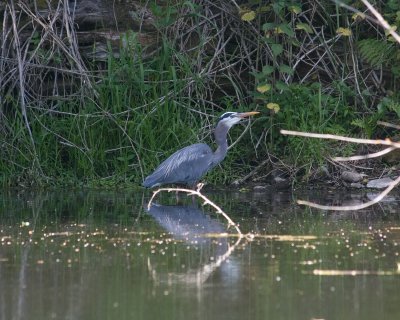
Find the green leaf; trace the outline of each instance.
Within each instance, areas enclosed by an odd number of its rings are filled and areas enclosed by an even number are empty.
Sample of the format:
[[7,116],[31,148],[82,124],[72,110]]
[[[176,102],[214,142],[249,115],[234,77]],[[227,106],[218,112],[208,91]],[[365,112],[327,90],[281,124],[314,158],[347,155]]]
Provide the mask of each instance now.
[[275,68],[273,66],[267,65],[263,67],[262,70],[263,75],[269,75],[274,72]]
[[294,73],[294,71],[290,66],[283,64],[279,66],[279,70],[281,73],[285,73],[291,75],[295,74]]
[[271,103],[273,102],[269,103],[266,106],[267,108],[271,110],[275,113],[278,113],[280,109],[280,108],[279,104],[275,103]]
[[351,29],[347,28],[339,27],[336,31],[336,33],[342,36],[344,36],[348,37],[352,35],[352,33]]
[[241,16],[241,20],[249,22],[255,19],[256,15],[255,11],[250,11],[243,13]]
[[254,72],[250,72],[251,75],[255,77],[254,78],[257,80],[260,80],[265,78],[265,75],[262,73]]
[[271,44],[270,47],[274,56],[276,57],[282,53],[283,51],[283,46],[280,44],[274,43],[276,44]]
[[289,11],[295,14],[298,14],[302,12],[302,10],[300,6],[295,4],[293,5],[292,5],[288,7]]
[[285,8],[285,4],[281,1],[277,1],[276,3],[275,1],[273,5],[272,5],[274,12],[278,15],[280,15],[282,10],[286,9]]
[[122,161],[123,162],[132,160],[135,156],[131,154],[130,155],[122,156],[115,158],[119,161]]
[[363,13],[361,12],[357,12],[352,15],[352,20],[355,21],[360,20],[364,20],[366,17],[367,16]]
[[254,94],[254,100],[263,101],[265,101],[266,100],[266,96],[265,95],[255,91]]
[[356,119],[352,121],[351,124],[352,125],[360,128],[365,129],[365,123],[363,119]]
[[293,37],[295,34],[293,30],[289,24],[281,24],[277,27],[280,31],[282,31],[277,33],[282,33],[282,32],[291,37]]
[[265,31],[273,30],[276,26],[276,24],[274,23],[264,23],[262,26],[262,30]]
[[390,32],[394,31],[394,33],[397,29],[397,26],[390,26],[389,30],[385,29],[385,35],[388,36],[390,35]]
[[276,89],[284,91],[288,89],[288,85],[281,81],[277,81],[277,83],[275,85]]
[[256,88],[258,92],[263,94],[264,93],[270,90],[271,89],[271,85],[269,84],[261,84],[256,87],[258,88]]
[[306,23],[297,23],[296,26],[296,30],[302,30],[310,34],[313,34],[314,33],[311,27]]

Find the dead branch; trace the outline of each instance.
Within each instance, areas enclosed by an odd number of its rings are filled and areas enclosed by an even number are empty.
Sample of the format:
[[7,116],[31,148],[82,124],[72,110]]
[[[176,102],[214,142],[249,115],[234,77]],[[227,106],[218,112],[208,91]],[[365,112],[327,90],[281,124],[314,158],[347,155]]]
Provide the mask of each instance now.
[[364,4],[372,13],[375,17],[381,26],[388,32],[389,32],[392,37],[399,43],[400,43],[400,35],[396,33],[394,28],[391,26],[389,24],[375,8],[366,0],[361,0]]
[[378,152],[364,155],[360,155],[348,157],[338,157],[332,158],[332,160],[340,162],[341,161],[356,161],[361,160],[375,158],[386,154],[396,149],[396,147],[389,147]]
[[286,130],[281,130],[280,133],[284,135],[288,135],[305,137],[334,140],[361,144],[384,145],[391,146],[395,148],[400,148],[400,143],[391,141],[390,139],[380,140],[353,138],[352,137],[340,136],[332,134],[322,134],[305,132]]
[[[392,141],[388,139],[382,140],[360,139],[334,135],[330,134],[321,134],[295,131],[281,130],[281,134],[315,138],[328,139],[350,142],[364,144],[385,145],[389,145],[390,147],[383,150],[370,155],[366,155],[356,156],[345,158],[340,157],[334,159],[337,161],[359,160],[376,157],[381,155],[386,154],[396,149],[400,148],[400,144]],[[301,205],[305,205],[316,208],[324,210],[335,210],[347,211],[358,210],[363,209],[379,202],[394,188],[400,183],[400,175],[397,179],[390,183],[387,188],[376,197],[372,200],[367,202],[360,205],[348,206],[339,206],[321,205],[311,202],[302,200],[298,200],[297,203]]]
[[377,124],[380,125],[387,127],[392,128],[399,130],[400,130],[400,126],[398,125],[397,125],[390,123],[382,121],[377,121]]
[[228,227],[233,226],[236,230],[240,238],[244,236],[238,226],[238,225],[233,222],[233,221],[222,209],[200,192],[202,185],[196,190],[181,188],[162,188],[155,190],[148,204],[148,208],[150,209],[152,201],[158,193],[166,191],[167,192],[180,192],[187,193],[190,197],[190,195],[194,195],[200,198],[204,201],[203,205],[207,205],[207,204],[211,206],[215,209],[217,213],[222,215],[228,222]]

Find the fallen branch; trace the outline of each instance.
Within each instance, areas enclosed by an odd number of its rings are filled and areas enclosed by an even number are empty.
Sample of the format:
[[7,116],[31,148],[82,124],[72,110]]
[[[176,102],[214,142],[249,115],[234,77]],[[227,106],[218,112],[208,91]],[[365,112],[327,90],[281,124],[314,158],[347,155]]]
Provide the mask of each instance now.
[[364,155],[360,155],[348,157],[338,157],[332,158],[332,160],[340,162],[341,161],[355,161],[367,159],[375,158],[386,154],[391,152],[396,149],[398,149],[395,147],[390,147],[374,153]]
[[236,230],[240,238],[244,236],[238,226],[238,225],[233,222],[233,221],[222,209],[200,192],[201,188],[202,188],[203,184],[200,184],[197,190],[188,189],[182,188],[162,188],[155,190],[148,204],[148,209],[150,209],[153,200],[157,194],[164,191],[169,192],[182,192],[187,193],[190,197],[190,195],[194,195],[200,198],[204,201],[204,205],[209,205],[216,209],[216,212],[222,215],[228,222],[228,227],[233,226]]
[[281,130],[280,133],[284,135],[289,135],[307,137],[333,140],[344,141],[353,143],[364,144],[383,145],[392,146],[396,148],[400,148],[400,143],[392,141],[389,139],[382,140],[378,139],[377,140],[369,139],[351,138],[353,137],[340,136],[332,134],[323,134],[303,132],[286,130]]
[[[334,135],[330,134],[322,134],[303,132],[285,130],[281,130],[281,134],[306,137],[336,140],[364,144],[385,145],[389,145],[390,147],[375,153],[369,155],[365,155],[349,157],[341,157],[333,158],[337,161],[359,160],[376,157],[381,155],[386,154],[396,149],[400,149],[400,144],[389,139],[382,140],[360,139]],[[400,183],[400,176],[393,181],[389,184],[387,188],[376,197],[372,200],[367,202],[360,205],[346,206],[339,206],[321,205],[311,202],[302,200],[298,200],[297,203],[301,205],[305,205],[316,208],[324,210],[334,210],[347,211],[358,210],[363,209],[379,202],[393,189]]]
[[[315,138],[336,140],[362,144],[386,145],[390,147],[378,152],[367,155],[361,155],[349,157],[337,157],[332,159],[336,161],[351,161],[360,160],[378,157],[391,152],[396,149],[400,148],[400,144],[389,139],[381,140],[362,139],[339,136],[328,134],[321,134],[282,130],[281,129],[281,134]],[[327,206],[301,200],[297,201],[298,204],[307,205],[316,208],[326,210],[341,210],[343,211],[358,210],[368,207],[379,202],[394,188],[400,183],[400,176],[395,180],[389,184],[387,188],[372,200],[360,205],[348,206]],[[395,30],[371,4],[368,0],[361,0],[364,4],[375,17],[377,19],[377,23],[381,25],[399,44],[400,42],[400,36]],[[359,11],[345,4],[341,1],[335,0],[339,4],[353,11],[361,13]],[[394,128],[399,129],[399,126],[394,125],[384,122],[378,122],[378,124]]]
[[400,126],[398,125],[397,125],[390,123],[382,121],[377,121],[377,124],[380,125],[387,127],[392,128],[399,130],[400,130]]

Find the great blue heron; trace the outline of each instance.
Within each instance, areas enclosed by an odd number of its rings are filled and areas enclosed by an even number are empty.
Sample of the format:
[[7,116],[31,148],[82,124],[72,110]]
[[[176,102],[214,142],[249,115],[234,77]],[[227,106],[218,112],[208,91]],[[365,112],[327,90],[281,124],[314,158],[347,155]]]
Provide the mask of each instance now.
[[220,117],[214,131],[215,140],[218,146],[214,153],[206,143],[198,143],[183,148],[177,151],[159,165],[153,173],[145,178],[142,186],[150,188],[166,184],[185,184],[190,187],[194,187],[201,177],[207,172],[218,164],[225,158],[228,149],[227,134],[231,127],[245,118],[260,113],[253,111],[244,113],[232,112],[226,112]]

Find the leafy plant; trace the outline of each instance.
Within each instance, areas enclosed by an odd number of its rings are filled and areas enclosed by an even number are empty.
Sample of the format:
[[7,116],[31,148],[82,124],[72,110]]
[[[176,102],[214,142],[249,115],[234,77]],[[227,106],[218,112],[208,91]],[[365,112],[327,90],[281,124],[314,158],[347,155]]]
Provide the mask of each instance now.
[[280,107],[280,111],[273,115],[271,123],[271,138],[267,148],[277,153],[282,153],[281,146],[285,146],[283,154],[287,161],[298,166],[302,166],[306,164],[310,166],[316,165],[320,165],[325,162],[325,157],[332,155],[334,143],[330,143],[316,139],[292,138],[288,138],[280,135],[279,130],[283,129],[307,132],[314,132],[336,134],[342,135],[349,134],[348,130],[354,117],[354,110],[343,100],[338,100],[334,97],[322,93],[320,84],[316,83],[308,86],[302,85],[290,85],[284,94],[274,94],[273,98]]
[[377,39],[365,39],[358,42],[358,46],[360,53],[361,57],[367,61],[372,67],[390,66],[393,73],[398,76],[400,75],[400,55],[398,46],[394,43],[381,40]]

